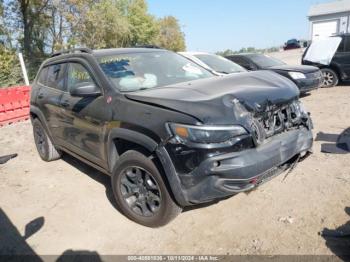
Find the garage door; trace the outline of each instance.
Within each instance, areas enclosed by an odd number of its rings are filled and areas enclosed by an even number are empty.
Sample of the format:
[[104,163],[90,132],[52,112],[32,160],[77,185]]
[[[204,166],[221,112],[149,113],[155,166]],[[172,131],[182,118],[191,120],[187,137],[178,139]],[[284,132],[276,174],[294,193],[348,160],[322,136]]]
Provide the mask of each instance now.
[[313,23],[313,40],[315,39],[327,37],[337,34],[338,25],[338,21],[336,20],[334,21],[321,22]]

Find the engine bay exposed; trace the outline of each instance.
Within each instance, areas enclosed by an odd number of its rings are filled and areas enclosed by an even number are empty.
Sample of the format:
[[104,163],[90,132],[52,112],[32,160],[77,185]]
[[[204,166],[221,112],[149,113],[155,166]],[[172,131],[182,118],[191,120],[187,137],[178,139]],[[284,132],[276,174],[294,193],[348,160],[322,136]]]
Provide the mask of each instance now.
[[257,138],[257,140],[265,139],[273,136],[284,131],[287,131],[294,128],[298,128],[301,124],[302,125],[306,124],[308,118],[301,106],[300,102],[294,101],[292,103],[278,107],[274,106],[268,106],[264,112],[256,114],[254,118],[254,125],[258,125],[258,131],[264,131]]
[[[250,130],[254,140],[257,145],[261,144],[267,139],[273,136],[281,133],[287,131],[298,128],[301,126],[310,127],[309,117],[307,113],[300,102],[301,101],[295,100],[286,104],[281,105],[269,104],[259,105],[255,104],[255,108],[254,109],[246,104],[237,101],[234,101],[235,106],[235,110],[239,109],[240,113],[240,116],[244,116],[246,120],[248,120],[250,124]],[[247,108],[245,113],[243,108]],[[248,110],[251,113],[247,113]]]

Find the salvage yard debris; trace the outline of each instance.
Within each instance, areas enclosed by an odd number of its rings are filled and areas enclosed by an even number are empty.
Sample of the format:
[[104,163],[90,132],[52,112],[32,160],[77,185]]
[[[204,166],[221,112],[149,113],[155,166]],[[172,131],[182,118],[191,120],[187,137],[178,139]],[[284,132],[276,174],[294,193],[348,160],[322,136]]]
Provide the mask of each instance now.
[[315,141],[320,141],[329,142],[331,143],[325,143],[321,145],[321,152],[325,153],[338,154],[346,154],[350,153],[350,128],[346,128],[340,135],[334,134],[327,134],[322,132],[318,133],[316,138]]
[[17,154],[10,154],[12,155],[8,155],[2,156],[0,158],[0,164],[4,164],[9,161],[9,160],[14,158],[18,156]]

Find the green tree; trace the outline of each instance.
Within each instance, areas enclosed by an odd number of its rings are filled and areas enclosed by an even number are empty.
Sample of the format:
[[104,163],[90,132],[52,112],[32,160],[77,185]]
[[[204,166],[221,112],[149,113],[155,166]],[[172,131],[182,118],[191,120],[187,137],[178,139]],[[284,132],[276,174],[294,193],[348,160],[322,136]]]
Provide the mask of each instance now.
[[48,37],[48,30],[50,23],[50,18],[47,12],[47,9],[51,0],[8,0],[5,7],[8,33],[11,34],[11,40],[19,51],[23,52],[27,67],[28,74],[30,79],[32,79],[36,76],[37,69],[43,60],[47,57]]
[[8,16],[4,7],[4,1],[2,0],[0,0],[0,44],[4,45],[6,47],[11,49],[12,48],[11,35],[8,29],[7,20],[8,22]]
[[45,42],[47,34],[47,29],[49,25],[49,17],[46,12],[46,7],[47,9],[50,0],[13,0],[8,2],[9,9],[11,10],[11,17],[8,18],[11,19],[11,29],[13,34],[21,28],[21,33],[17,35],[17,41],[20,42],[21,46],[26,57],[33,57],[44,54],[46,45]]
[[128,45],[130,37],[130,27],[127,18],[120,10],[120,2],[116,0],[102,0],[96,3],[95,1],[69,0],[69,7],[70,11],[66,15],[67,22],[70,24],[71,32],[68,43],[69,46],[86,46],[90,48],[108,48],[123,47]]
[[217,52],[216,54],[224,57],[235,54],[237,52],[235,52],[230,49],[228,49],[222,52]]
[[16,0],[0,0],[0,36],[1,54],[0,61],[10,61],[2,66],[1,79],[13,78],[13,83],[17,82],[16,70],[12,72],[16,75],[11,75],[7,68],[10,64],[18,68],[14,63],[18,60],[16,54],[17,50],[23,52],[30,79],[33,79],[40,64],[50,53],[62,49],[84,46],[92,48],[107,48],[122,47],[149,44],[157,44],[165,48],[176,51],[185,50],[184,35],[175,17],[168,17],[158,20],[149,13],[146,0]]
[[21,70],[18,58],[15,52],[12,50],[7,49],[4,45],[0,44],[0,87],[6,87],[17,84],[21,83],[23,81],[22,77]]
[[131,36],[130,41],[130,45],[134,46],[137,45],[150,44],[154,43],[156,38],[159,33],[159,29],[156,20],[152,15],[148,14],[148,8],[145,0],[131,0],[127,8],[127,16],[130,27]]
[[178,21],[175,17],[171,16],[168,16],[163,18],[158,21],[160,29],[159,34],[156,41],[156,44],[164,48],[175,51],[176,52],[180,51],[184,51],[186,49],[184,33],[182,32]]
[[0,0],[0,37],[4,35],[5,33],[4,18],[4,13],[3,2],[4,1]]

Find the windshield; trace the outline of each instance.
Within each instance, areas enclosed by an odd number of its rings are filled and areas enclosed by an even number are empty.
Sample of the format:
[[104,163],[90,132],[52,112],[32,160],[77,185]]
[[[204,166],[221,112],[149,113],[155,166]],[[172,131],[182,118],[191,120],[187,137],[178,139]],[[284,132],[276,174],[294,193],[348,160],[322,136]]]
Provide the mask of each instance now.
[[277,59],[265,55],[259,54],[255,54],[257,55],[250,55],[249,58],[256,64],[261,68],[267,68],[275,66],[280,66],[285,65],[285,63]]
[[111,55],[103,56],[98,58],[99,63],[103,71],[109,78],[116,88],[123,92],[129,92],[147,89],[200,79],[212,77],[213,75],[209,72],[175,53],[164,51],[156,51],[152,52],[135,53]]
[[215,71],[221,73],[228,74],[242,72],[247,72],[244,68],[237,64],[227,59],[217,55],[207,54],[196,54],[195,57],[199,59]]

